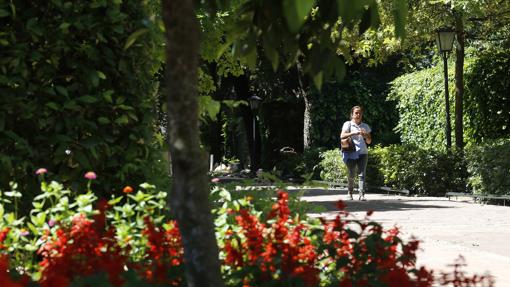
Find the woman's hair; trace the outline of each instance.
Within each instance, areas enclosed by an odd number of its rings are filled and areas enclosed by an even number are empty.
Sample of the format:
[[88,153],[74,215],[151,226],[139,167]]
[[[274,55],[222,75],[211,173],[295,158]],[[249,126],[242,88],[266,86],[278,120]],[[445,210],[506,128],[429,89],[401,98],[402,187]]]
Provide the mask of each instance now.
[[363,113],[363,108],[360,106],[353,106],[351,109],[351,114],[350,112],[351,118],[353,114],[355,109],[360,109],[361,113]]

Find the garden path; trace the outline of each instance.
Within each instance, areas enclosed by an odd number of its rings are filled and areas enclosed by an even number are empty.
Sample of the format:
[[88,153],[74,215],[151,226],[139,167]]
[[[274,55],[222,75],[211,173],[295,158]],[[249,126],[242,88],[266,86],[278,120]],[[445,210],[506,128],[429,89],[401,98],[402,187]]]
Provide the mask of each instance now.
[[341,199],[345,200],[349,212],[357,218],[362,219],[368,210],[373,210],[372,219],[382,224],[386,229],[396,225],[400,228],[402,237],[408,239],[413,235],[422,242],[421,249],[418,253],[418,266],[424,265],[435,270],[436,275],[442,271],[452,271],[451,265],[461,254],[465,259],[467,265],[463,269],[469,274],[482,274],[488,272],[493,275],[496,282],[495,286],[510,287],[510,207],[490,205],[482,205],[467,201],[450,201],[446,198],[434,197],[408,197],[396,195],[376,194],[367,194],[367,201],[347,200],[346,189],[313,189],[305,192],[302,199],[306,201],[322,205],[326,210],[320,213],[311,213],[310,216],[316,217],[333,218],[336,213],[335,202]]

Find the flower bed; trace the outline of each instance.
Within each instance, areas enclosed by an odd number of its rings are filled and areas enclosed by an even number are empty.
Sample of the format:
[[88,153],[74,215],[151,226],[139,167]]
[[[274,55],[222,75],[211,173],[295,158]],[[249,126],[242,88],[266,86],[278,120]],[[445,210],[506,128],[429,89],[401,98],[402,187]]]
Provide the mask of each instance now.
[[[143,184],[137,192],[131,187],[124,188],[124,196],[98,201],[88,186],[88,193],[76,194],[55,182],[48,183],[42,180],[42,193],[33,200],[34,208],[27,217],[18,217],[17,210],[6,211],[7,204],[1,205],[0,236],[0,286],[27,286],[35,284],[42,286],[92,286],[96,284],[118,286],[185,286],[183,251],[178,225],[164,213],[166,193],[157,191],[154,186]],[[370,220],[370,211],[363,220],[351,219],[342,201],[338,202],[339,215],[332,221],[304,219],[290,211],[288,194],[281,189],[267,216],[256,210],[247,198],[232,200],[227,189],[213,188],[216,195],[215,223],[224,280],[227,286],[433,286],[492,286],[491,277],[467,276],[460,270],[461,264],[457,264],[453,272],[436,276],[429,269],[415,265],[419,241],[403,242],[397,228],[386,230],[378,223]],[[14,191],[0,193],[0,199],[5,203],[18,200],[20,192]],[[95,177],[88,174],[88,178],[91,182]]]

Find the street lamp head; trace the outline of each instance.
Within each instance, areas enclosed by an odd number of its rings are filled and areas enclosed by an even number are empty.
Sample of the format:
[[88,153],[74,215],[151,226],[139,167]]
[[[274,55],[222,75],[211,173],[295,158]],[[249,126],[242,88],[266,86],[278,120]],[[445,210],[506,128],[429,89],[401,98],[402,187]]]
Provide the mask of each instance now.
[[254,95],[255,96],[250,97],[249,100],[251,109],[254,111],[258,109],[260,104],[262,100],[263,99],[259,97]]
[[437,35],[436,36],[436,42],[439,52],[443,53],[444,52],[450,52],[453,48],[453,44],[455,37],[455,30],[454,30],[450,28],[440,28],[436,30]]

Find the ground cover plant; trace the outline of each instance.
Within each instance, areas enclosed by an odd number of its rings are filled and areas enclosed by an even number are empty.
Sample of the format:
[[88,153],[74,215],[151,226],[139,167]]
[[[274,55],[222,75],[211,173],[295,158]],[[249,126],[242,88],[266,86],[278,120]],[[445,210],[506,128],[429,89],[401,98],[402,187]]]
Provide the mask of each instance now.
[[[15,207],[22,194],[12,183],[12,190],[0,193],[0,286],[7,286],[150,286],[185,286],[183,248],[178,225],[165,211],[165,194],[150,184],[143,184],[138,188],[127,186],[123,188],[124,195],[107,200],[96,198],[91,189],[97,176],[93,171],[86,173],[87,191],[79,194],[57,182],[44,180],[46,169],[36,171],[42,179],[41,192],[32,203],[34,207],[28,215],[22,216]],[[400,238],[398,228],[385,229],[378,223],[370,220],[371,212],[361,219],[354,218],[345,211],[343,202],[338,202],[338,216],[330,221],[308,219],[293,212],[289,207],[289,194],[282,190],[278,191],[267,215],[256,209],[249,197],[233,199],[228,189],[213,188],[216,206],[214,211],[216,234],[219,245],[223,279],[227,286],[431,286],[436,283],[445,286],[493,286],[490,276],[465,276],[459,262],[452,273],[435,276],[433,272],[415,264],[419,241],[414,239],[406,242]]]

